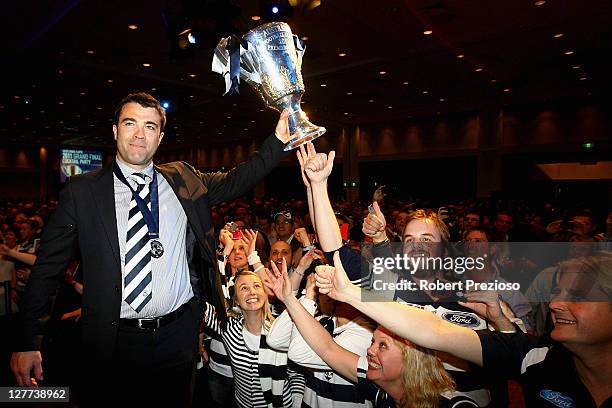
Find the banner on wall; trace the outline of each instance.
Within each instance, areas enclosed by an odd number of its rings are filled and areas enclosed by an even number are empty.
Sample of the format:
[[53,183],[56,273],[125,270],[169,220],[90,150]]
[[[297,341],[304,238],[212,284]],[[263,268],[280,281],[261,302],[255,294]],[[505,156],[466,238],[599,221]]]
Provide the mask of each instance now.
[[103,167],[103,153],[100,151],[96,151],[76,149],[69,149],[65,148],[61,150],[61,159],[60,166],[61,170],[60,175],[60,180],[63,184],[70,176],[89,172]]

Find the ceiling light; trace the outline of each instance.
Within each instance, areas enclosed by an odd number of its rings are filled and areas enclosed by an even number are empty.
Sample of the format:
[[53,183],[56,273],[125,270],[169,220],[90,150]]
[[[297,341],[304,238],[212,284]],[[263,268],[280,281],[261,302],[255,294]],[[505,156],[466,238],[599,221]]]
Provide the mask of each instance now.
[[575,65],[571,67],[574,69],[580,69],[581,67],[581,65]]
[[348,55],[345,53],[339,53],[338,56],[340,57],[344,57]]
[[426,30],[422,33],[425,35],[430,35],[434,32],[431,30]]
[[192,78],[196,77],[196,74],[190,74],[188,75]]
[[80,92],[81,97],[82,96],[86,95],[86,92],[82,91],[83,92]]
[[409,81],[405,81],[404,80],[403,85],[408,85],[409,83]]
[[574,51],[570,50],[567,51],[563,54],[568,55],[573,55],[574,53]]
[[260,16],[256,15],[255,15],[250,18],[254,21],[258,21],[262,18]]
[[465,57],[465,55],[463,54],[458,54],[456,57],[459,59],[461,59]]
[[588,79],[586,76],[581,77],[579,79],[580,81],[584,81]]
[[349,115],[349,113],[348,112],[344,112],[344,115]]
[[111,79],[107,79],[107,83],[113,83],[113,80]]
[[564,36],[564,34],[562,33],[557,33],[552,36],[555,38],[560,38]]
[[384,75],[388,72],[384,71],[379,71],[380,76],[381,75]]
[[422,91],[422,94],[428,94],[428,92],[429,91],[426,90]]
[[373,103],[375,101],[373,99],[369,99],[368,101],[369,103]]
[[64,105],[64,102],[63,101],[59,101],[58,104],[60,105]]
[[445,98],[440,98],[439,100],[440,102],[444,102],[445,100]]
[[545,4],[547,2],[544,0],[538,0],[534,2],[534,5],[537,6],[541,6]]
[[131,30],[135,30],[138,29],[138,26],[134,24],[130,24],[129,26],[128,24],[128,28]]
[[301,40],[306,41],[310,38],[307,36],[303,36],[302,35]]
[[143,63],[142,66],[145,67],[149,67],[152,65],[149,63]]
[[89,50],[88,49],[87,54],[91,55],[95,54],[95,51],[93,50]]
[[498,81],[495,79],[491,79],[490,81],[491,83],[495,83]]
[[482,72],[483,70],[483,68],[476,68],[475,71],[478,72]]
[[320,84],[321,87],[325,87],[328,85],[324,84]]
[[392,106],[390,105],[386,108],[391,109],[392,109]]
[[506,92],[510,92],[510,88],[506,88],[502,91]]
[[352,95],[352,92],[347,92],[346,95],[350,95],[348,96]]

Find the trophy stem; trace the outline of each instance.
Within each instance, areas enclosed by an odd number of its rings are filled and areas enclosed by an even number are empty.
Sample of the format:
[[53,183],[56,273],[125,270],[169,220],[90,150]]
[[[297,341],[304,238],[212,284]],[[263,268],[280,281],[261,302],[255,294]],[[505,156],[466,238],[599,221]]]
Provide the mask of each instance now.
[[290,113],[288,119],[289,129],[291,138],[289,142],[285,145],[284,150],[287,151],[297,148],[301,145],[313,140],[325,133],[326,129],[311,123],[306,115],[301,109],[301,103],[300,103],[302,92],[290,94],[276,101],[274,104],[280,108],[283,107],[289,110]]

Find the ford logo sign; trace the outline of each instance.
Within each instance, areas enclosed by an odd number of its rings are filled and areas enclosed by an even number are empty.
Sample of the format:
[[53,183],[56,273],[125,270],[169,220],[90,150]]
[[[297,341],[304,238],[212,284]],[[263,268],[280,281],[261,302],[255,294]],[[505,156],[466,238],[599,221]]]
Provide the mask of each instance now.
[[572,398],[561,393],[553,390],[544,389],[540,391],[539,396],[556,406],[562,408],[575,408],[576,406]]
[[474,328],[479,326],[479,320],[474,316],[468,313],[464,312],[444,312],[441,317],[445,320],[463,327]]

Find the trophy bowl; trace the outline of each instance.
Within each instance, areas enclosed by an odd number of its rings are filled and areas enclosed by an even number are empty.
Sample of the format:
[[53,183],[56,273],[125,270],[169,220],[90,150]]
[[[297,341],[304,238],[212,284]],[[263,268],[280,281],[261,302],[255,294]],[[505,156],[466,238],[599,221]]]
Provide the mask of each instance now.
[[240,78],[244,79],[260,95],[267,107],[281,112],[286,108],[289,112],[288,122],[291,139],[285,145],[284,150],[289,151],[324,134],[326,129],[311,123],[301,108],[301,98],[305,91],[301,71],[301,64],[305,46],[301,40],[292,33],[288,24],[281,22],[273,22],[256,27],[245,34],[242,38],[230,37],[222,39],[215,50],[213,61],[213,70],[225,76],[227,93],[237,93]]

